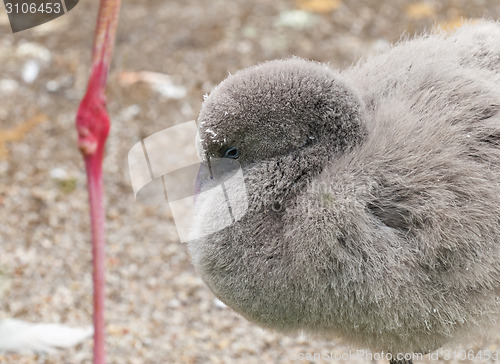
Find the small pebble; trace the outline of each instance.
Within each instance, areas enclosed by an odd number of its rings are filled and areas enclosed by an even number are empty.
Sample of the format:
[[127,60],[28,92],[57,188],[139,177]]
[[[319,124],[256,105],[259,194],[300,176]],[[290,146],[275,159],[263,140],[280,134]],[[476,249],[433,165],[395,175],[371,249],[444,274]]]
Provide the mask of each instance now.
[[310,27],[316,23],[316,17],[312,14],[306,11],[300,10],[289,10],[281,13],[280,14],[275,23],[276,26],[281,27],[285,27],[299,29]]
[[29,84],[33,83],[35,81],[39,74],[40,68],[40,66],[38,62],[32,59],[30,59],[24,63],[22,70],[22,77],[24,81],[25,82]]
[[18,82],[12,79],[1,79],[0,82],[0,91],[7,93],[10,93],[17,90],[19,86]]

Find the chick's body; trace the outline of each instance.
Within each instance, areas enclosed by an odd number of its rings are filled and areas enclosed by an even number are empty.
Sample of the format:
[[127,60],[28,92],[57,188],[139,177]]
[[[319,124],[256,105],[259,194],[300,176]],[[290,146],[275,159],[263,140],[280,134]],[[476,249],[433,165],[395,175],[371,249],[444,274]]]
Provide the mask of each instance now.
[[[361,346],[384,352],[429,352],[477,328],[491,324],[500,310],[500,25],[493,23],[465,26],[452,35],[432,35],[401,43],[390,51],[367,60],[339,74],[320,64],[297,59],[274,61],[240,71],[219,85],[205,102],[200,115],[200,147],[204,158],[221,157],[228,147],[238,147],[249,205],[245,216],[230,226],[189,243],[193,262],[207,284],[220,299],[247,318],[263,326],[285,332],[303,331],[325,338],[340,337]],[[213,206],[224,203],[211,197],[199,198],[194,222],[198,237],[217,217]]]

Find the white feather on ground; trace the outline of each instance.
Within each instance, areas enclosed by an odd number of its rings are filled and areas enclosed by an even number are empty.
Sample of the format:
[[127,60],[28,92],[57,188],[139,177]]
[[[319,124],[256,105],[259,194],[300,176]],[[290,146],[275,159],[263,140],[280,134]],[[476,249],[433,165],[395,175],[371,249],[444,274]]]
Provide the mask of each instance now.
[[59,324],[31,323],[15,319],[5,319],[0,322],[0,352],[25,352],[34,351],[40,353],[52,353],[57,351],[57,349],[70,347],[78,344],[92,335],[94,330],[90,327],[85,328],[75,327],[70,327],[65,325]]

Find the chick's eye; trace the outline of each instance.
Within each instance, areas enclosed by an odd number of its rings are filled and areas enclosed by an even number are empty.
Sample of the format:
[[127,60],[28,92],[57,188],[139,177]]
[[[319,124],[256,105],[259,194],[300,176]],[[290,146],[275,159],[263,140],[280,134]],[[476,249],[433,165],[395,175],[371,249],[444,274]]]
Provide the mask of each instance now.
[[239,156],[239,150],[236,148],[232,147],[227,149],[226,149],[223,155],[224,159],[225,158],[237,159]]

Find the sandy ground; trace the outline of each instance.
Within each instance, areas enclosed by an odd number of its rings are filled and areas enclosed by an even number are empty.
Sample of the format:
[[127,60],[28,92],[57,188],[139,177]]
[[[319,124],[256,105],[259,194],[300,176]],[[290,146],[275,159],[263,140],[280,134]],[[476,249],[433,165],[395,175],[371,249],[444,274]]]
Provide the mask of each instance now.
[[[264,60],[294,55],[327,62],[336,67],[346,67],[359,58],[386,49],[404,34],[411,36],[435,25],[448,29],[458,25],[461,17],[500,19],[500,3],[496,0],[453,0],[424,2],[365,0],[274,0],[197,1],[193,0],[128,0],[123,4],[108,92],[108,104],[113,123],[105,161],[105,179],[107,214],[107,346],[110,363],[279,363],[300,362],[319,363],[325,360],[301,360],[299,353],[342,353],[350,349],[338,343],[286,337],[262,330],[218,303],[191,267],[185,244],[179,244],[171,213],[166,206],[155,207],[135,202],[131,187],[127,159],[128,150],[143,138],[173,125],[196,118],[203,96],[230,72]],[[0,304],[0,317],[14,317],[30,321],[60,322],[81,327],[91,323],[91,274],[88,211],[83,164],[76,146],[74,115],[86,87],[97,1],[81,1],[69,14],[35,29],[12,35],[3,4],[0,8]],[[78,347],[49,356],[0,354],[0,363],[91,363],[92,341],[88,340]],[[500,350],[500,335],[489,337],[462,348]],[[160,84],[151,84],[143,71],[165,73]],[[351,363],[381,363],[385,361],[360,357]],[[449,361],[441,354],[440,363],[485,362],[481,360]],[[333,354],[331,363],[341,362]]]

